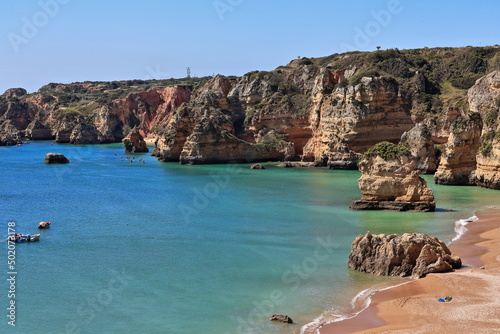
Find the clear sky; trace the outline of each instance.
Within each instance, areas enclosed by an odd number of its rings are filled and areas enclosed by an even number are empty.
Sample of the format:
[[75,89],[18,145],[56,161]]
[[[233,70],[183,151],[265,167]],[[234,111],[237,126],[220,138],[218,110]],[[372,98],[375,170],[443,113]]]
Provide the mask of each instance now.
[[289,0],[285,1],[267,0],[1,0],[0,5],[0,94],[7,88],[22,87],[31,92],[50,82],[66,83],[89,80],[157,79],[186,76],[186,67],[190,65],[193,75],[202,76],[214,74],[240,75],[253,70],[271,70],[299,56],[318,57],[350,50],[373,50],[377,47],[403,49],[440,46],[480,46],[500,44],[500,0],[468,0]]

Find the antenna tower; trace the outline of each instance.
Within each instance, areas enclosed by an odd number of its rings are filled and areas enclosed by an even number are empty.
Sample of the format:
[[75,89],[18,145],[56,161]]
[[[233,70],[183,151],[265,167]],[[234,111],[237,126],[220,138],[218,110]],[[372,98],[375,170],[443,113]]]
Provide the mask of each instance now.
[[190,78],[191,76],[191,68],[189,67],[187,67],[187,78]]

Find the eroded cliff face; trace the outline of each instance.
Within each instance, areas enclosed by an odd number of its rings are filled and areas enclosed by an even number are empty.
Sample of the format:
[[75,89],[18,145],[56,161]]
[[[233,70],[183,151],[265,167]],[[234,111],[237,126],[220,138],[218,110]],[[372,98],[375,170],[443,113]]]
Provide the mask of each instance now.
[[418,123],[411,130],[404,133],[401,138],[400,144],[407,146],[411,154],[415,160],[415,169],[421,173],[426,174],[431,174],[435,172],[438,164],[436,152],[432,138],[431,133],[426,125],[422,123]]
[[500,71],[495,71],[479,79],[473,87],[468,92],[468,97],[471,110],[480,113],[483,120],[483,126],[481,136],[481,142],[476,159],[477,161],[477,168],[474,175],[475,183],[481,186],[496,189],[500,189]]
[[[441,48],[425,50],[389,50],[366,53],[351,53],[314,59],[302,58],[269,72],[254,71],[239,77],[223,77],[160,81],[170,86],[158,86],[160,82],[135,80],[124,82],[90,82],[70,84],[48,84],[32,95],[21,89],[10,89],[0,97],[0,144],[12,145],[24,139],[44,139],[64,143],[100,143],[119,142],[136,127],[142,137],[156,140],[154,155],[163,161],[174,161],[187,164],[289,160],[298,160],[338,169],[355,169],[364,152],[378,142],[406,143],[416,159],[416,169],[421,173],[433,173],[437,168],[436,181],[443,184],[476,184],[498,189],[499,154],[498,70],[479,79],[466,95],[467,90],[480,75],[487,73],[488,63],[499,52],[498,48],[469,48]],[[440,144],[441,160],[436,162],[435,144]],[[187,82],[183,86],[172,82]]]
[[[108,143],[120,141],[136,126],[143,136],[154,136],[155,131],[160,129],[176,108],[190,100],[191,89],[187,87],[156,87],[142,92],[130,93],[123,98],[104,103],[90,101],[78,109],[66,106],[68,100],[80,98],[75,94],[83,90],[88,94],[107,90],[97,84],[49,85],[38,93],[28,95],[24,89],[12,89],[5,92],[0,98],[0,123],[7,122],[5,128],[12,132],[9,123],[17,129],[20,138],[35,140],[54,140],[60,143],[87,144]],[[5,129],[2,133],[7,133]]]
[[445,152],[443,152],[439,166],[434,176],[435,184],[454,185],[475,185],[474,175],[476,168],[476,157],[480,144],[482,121],[479,115],[462,115],[456,119],[451,128],[451,133],[445,148]]
[[409,154],[401,154],[391,157],[384,157],[380,154],[376,154],[363,158],[359,164],[359,168],[362,174],[358,181],[358,183],[362,196],[361,200],[356,201],[351,204],[350,208],[356,210],[381,210],[404,211],[433,211],[435,208],[434,196],[432,190],[427,187],[426,181],[419,176],[419,172],[415,168],[415,159]]
[[[399,142],[402,134],[414,126],[410,111],[410,104],[400,91],[398,83],[394,79],[382,78],[362,78],[360,83],[354,86],[340,86],[341,79],[347,80],[356,70],[344,71],[318,70],[310,66],[292,62],[289,67],[270,72],[251,73],[235,80],[218,76],[193,94],[193,98],[185,110],[180,111],[167,123],[164,135],[158,139],[155,155],[165,161],[174,161],[178,159],[183,163],[198,163],[236,161],[293,160],[314,161],[316,165],[334,168],[355,169],[361,153],[381,140]],[[185,116],[184,121],[179,123],[181,114]]]
[[462,111],[451,109],[446,115],[452,119],[449,129],[450,134],[445,147],[435,178],[436,183],[450,185],[477,185],[500,190],[500,121],[499,117],[500,99],[500,71],[494,71],[478,80],[468,91],[468,106],[471,110],[466,113]]
[[175,111],[166,123],[164,133],[157,139],[155,154],[161,161],[179,161],[184,164],[266,161],[270,160],[299,160],[303,147],[311,135],[307,110],[304,106],[306,96],[302,92],[294,93],[295,98],[301,102],[294,102],[294,98],[280,92],[276,83],[285,76],[307,90],[308,83],[294,77],[293,71],[279,75],[271,73],[267,74],[247,75],[234,80],[218,76],[194,93],[191,102]]
[[[325,165],[335,168],[355,169],[361,153],[365,152],[370,147],[379,142],[384,141],[398,142],[404,132],[412,128],[414,124],[411,117],[409,104],[401,94],[398,83],[394,79],[364,77],[358,85],[347,87],[339,87],[333,90],[331,94],[327,94],[328,90],[333,88],[335,81],[327,81],[331,87],[325,85],[325,80],[320,81],[320,85],[316,87],[313,97],[313,105],[310,118],[313,133],[304,150],[304,160],[314,160],[317,165]],[[329,73],[327,77],[342,78],[342,74],[336,73]],[[349,79],[354,71],[344,71],[345,79]]]

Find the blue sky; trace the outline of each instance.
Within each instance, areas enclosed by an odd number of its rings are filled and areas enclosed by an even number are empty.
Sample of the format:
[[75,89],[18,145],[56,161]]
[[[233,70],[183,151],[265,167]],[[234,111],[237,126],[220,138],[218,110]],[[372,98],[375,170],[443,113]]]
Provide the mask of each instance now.
[[186,66],[191,66],[193,75],[201,76],[215,74],[240,75],[253,70],[270,70],[287,63],[298,56],[318,57],[353,49],[374,50],[376,46],[403,49],[440,46],[480,46],[500,44],[500,3],[496,0],[473,1],[455,0],[381,0],[359,1],[311,0],[307,1],[237,0],[187,0],[181,1],[159,0],[2,0],[0,4],[0,94],[7,88],[22,87],[31,92],[50,82],[66,83],[89,80],[157,79],[186,76]]

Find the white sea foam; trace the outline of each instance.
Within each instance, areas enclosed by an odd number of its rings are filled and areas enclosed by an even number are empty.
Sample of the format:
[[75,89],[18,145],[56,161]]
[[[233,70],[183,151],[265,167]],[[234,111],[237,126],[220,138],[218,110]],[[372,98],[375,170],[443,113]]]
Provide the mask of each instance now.
[[354,318],[370,306],[371,302],[371,297],[378,292],[388,290],[411,282],[414,280],[410,280],[410,281],[387,287],[379,289],[368,288],[360,292],[351,300],[351,304],[354,310],[358,310],[350,314],[341,315],[339,314],[334,316],[334,318],[330,316],[327,319],[322,315],[311,322],[303,326],[301,330],[300,334],[308,334],[310,333],[319,334],[320,328],[326,325],[337,322]]
[[[410,281],[380,289],[368,288],[358,293],[351,301],[352,309],[357,311],[350,314],[329,316],[322,315],[311,322],[305,325],[301,329],[301,334],[319,334],[320,327],[333,323],[354,318],[371,305],[371,298],[375,293],[383,291],[406,284],[412,282]],[[466,226],[470,223],[478,220],[479,218],[475,215],[466,219],[461,219],[455,222],[455,228],[456,236],[450,241],[452,242],[461,238],[467,230]]]
[[467,230],[466,226],[470,223],[473,222],[477,221],[479,219],[476,215],[473,216],[466,219],[461,219],[455,222],[455,228],[456,236],[450,241],[453,242],[461,238]]

